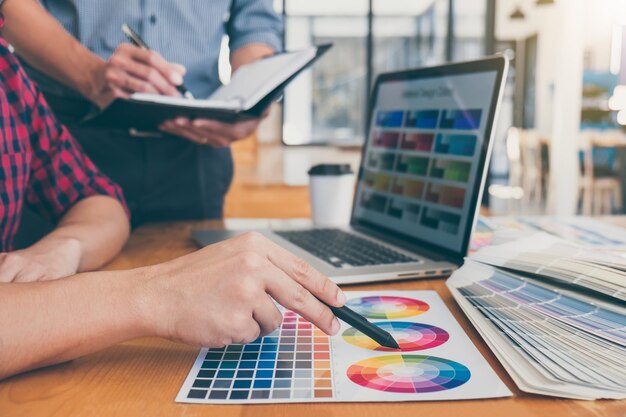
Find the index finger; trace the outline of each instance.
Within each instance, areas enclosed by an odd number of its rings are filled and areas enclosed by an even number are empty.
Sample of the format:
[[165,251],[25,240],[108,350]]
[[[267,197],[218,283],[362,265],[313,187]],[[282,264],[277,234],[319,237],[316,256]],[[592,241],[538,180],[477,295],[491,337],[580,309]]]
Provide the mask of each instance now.
[[346,297],[342,290],[329,278],[314,268],[305,261],[273,242],[269,241],[265,247],[267,251],[266,256],[274,265],[285,272],[289,277],[308,290],[318,298],[324,302],[334,307],[340,307],[344,305],[346,301]]
[[174,85],[178,85],[182,84],[185,71],[184,67],[178,64],[170,63],[164,59],[161,55],[153,51],[136,47],[129,51],[132,58],[156,69],[170,82]]
[[274,265],[272,267],[275,271],[265,276],[266,292],[279,303],[285,307],[297,313],[315,325],[327,334],[332,335],[336,334],[340,330],[340,325],[338,320],[330,309],[310,292],[282,270]]

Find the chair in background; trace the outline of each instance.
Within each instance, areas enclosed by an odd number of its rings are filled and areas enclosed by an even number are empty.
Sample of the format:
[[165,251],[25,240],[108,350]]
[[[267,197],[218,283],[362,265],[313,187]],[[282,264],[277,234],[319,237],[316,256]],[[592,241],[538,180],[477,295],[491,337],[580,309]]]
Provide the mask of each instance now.
[[579,188],[583,215],[605,215],[621,211],[621,186],[619,178],[613,167],[615,158],[615,149],[610,146],[612,133],[602,133],[597,131],[588,130],[580,132],[581,178]]
[[533,130],[520,130],[520,141],[519,139],[522,167],[522,187],[524,191],[524,198],[523,200],[525,207],[536,210],[540,209],[544,202],[544,171],[542,155],[542,147],[541,138],[537,131]]
[[520,140],[520,129],[512,126],[507,132],[506,145],[507,156],[509,164],[508,187],[522,187],[523,179],[523,170],[521,157]]
[[[544,151],[541,136],[535,131],[512,127],[507,131],[506,148],[508,163],[508,184],[504,187],[499,185],[497,197],[509,200],[507,213],[517,212],[523,214],[540,214],[545,207],[546,175],[544,159]],[[493,194],[492,189],[489,194]]]

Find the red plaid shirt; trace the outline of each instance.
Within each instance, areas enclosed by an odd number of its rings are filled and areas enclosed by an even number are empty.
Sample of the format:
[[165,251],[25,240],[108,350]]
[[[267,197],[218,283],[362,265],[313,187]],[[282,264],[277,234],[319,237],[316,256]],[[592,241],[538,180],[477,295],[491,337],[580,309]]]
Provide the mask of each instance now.
[[[10,51],[6,42],[0,38],[0,252],[11,251],[13,239],[19,225],[24,204],[55,223],[78,201],[89,196],[106,195],[117,199],[125,206],[121,189],[99,171],[82,151],[65,127],[58,122],[42,95],[27,77],[14,55]],[[0,29],[5,21],[0,13]]]

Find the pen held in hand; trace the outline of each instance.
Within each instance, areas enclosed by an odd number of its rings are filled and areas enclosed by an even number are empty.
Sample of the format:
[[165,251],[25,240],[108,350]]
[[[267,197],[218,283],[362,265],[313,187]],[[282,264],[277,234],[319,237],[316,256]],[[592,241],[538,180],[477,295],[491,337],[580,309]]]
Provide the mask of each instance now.
[[341,307],[334,307],[322,302],[329,307],[335,316],[350,325],[375,341],[382,346],[394,349],[399,349],[400,347],[391,334],[370,322],[364,317],[349,308],[345,306]]
[[[128,24],[124,23],[122,26],[122,32],[124,33],[131,43],[138,47],[143,49],[150,50],[149,46],[145,42]],[[175,87],[181,94],[184,97],[190,99],[194,99],[192,93],[183,85],[185,84],[181,84]]]

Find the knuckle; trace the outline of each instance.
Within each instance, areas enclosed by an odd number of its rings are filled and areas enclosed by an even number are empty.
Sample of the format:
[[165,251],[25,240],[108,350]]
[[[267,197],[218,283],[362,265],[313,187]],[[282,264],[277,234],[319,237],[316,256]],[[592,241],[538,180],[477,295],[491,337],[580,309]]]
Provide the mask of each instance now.
[[155,65],[157,64],[159,60],[159,56],[156,52],[152,51],[145,51],[146,55],[146,59],[151,65]]
[[217,340],[212,347],[221,348],[232,344],[233,343],[233,339],[230,337],[226,336],[218,339]]
[[301,308],[305,306],[308,298],[309,297],[309,293],[306,288],[298,284],[295,288],[294,293],[292,297],[292,301],[294,305],[298,308]]
[[255,252],[251,251],[245,251],[240,254],[239,261],[244,270],[249,271],[253,271],[259,269],[263,265],[264,261],[263,257]]
[[139,86],[137,82],[136,83],[133,79],[126,77],[125,76],[122,80],[122,84],[123,88],[125,88],[129,90],[137,90]]
[[149,67],[144,71],[145,78],[150,80],[154,82],[154,81],[158,81],[159,77],[158,78],[158,73],[156,69]]
[[113,54],[109,59],[109,64],[114,67],[118,67],[122,65],[123,59],[117,54]]
[[152,90],[150,84],[147,83],[142,81],[134,81],[131,85],[131,89],[136,91],[143,92],[148,92]]
[[117,80],[115,73],[111,68],[107,68],[107,69],[104,74],[105,80],[110,83]]
[[313,271],[313,267],[305,261],[299,258],[294,261],[293,267],[293,271],[297,279],[301,281],[306,281],[312,275]]
[[256,232],[247,232],[241,236],[241,239],[244,244],[253,247],[260,244],[264,241],[264,238],[260,233]]

